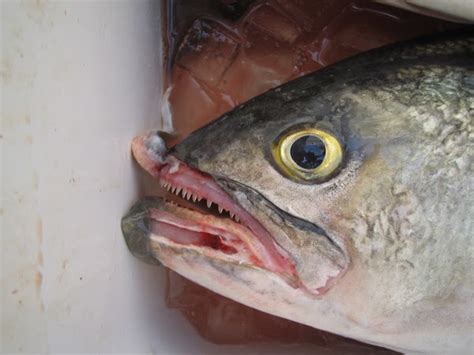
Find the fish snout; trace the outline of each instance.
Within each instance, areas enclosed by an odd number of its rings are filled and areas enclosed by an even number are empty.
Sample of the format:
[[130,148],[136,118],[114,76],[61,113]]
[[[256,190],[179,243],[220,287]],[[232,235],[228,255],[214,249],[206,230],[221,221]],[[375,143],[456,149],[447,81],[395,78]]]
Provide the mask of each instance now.
[[168,149],[165,142],[166,133],[158,131],[155,131],[145,135],[135,137],[132,142],[131,148],[133,155],[139,164],[154,177],[158,177],[160,168],[164,165],[166,157],[168,153]]

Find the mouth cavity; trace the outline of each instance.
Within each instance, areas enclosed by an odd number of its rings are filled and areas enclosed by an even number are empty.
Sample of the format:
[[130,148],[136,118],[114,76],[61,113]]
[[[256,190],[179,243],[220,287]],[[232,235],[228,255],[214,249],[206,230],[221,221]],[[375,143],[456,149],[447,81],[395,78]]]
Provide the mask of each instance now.
[[139,164],[152,175],[167,192],[164,197],[147,210],[148,227],[151,239],[164,240],[190,248],[195,248],[205,255],[265,269],[278,274],[294,286],[299,283],[294,264],[286,252],[278,245],[270,234],[258,221],[227,194],[210,175],[192,168],[167,153],[164,141],[156,133],[148,136],[134,138],[132,145],[132,152]]

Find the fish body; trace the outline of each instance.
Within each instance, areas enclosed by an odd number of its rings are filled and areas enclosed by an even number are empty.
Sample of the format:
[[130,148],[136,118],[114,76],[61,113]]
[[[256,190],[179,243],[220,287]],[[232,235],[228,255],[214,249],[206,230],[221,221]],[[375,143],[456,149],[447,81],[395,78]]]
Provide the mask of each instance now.
[[131,146],[138,163],[170,191],[166,198],[147,198],[137,203],[121,223],[129,247],[137,256],[155,259],[186,277],[218,293],[254,308],[320,329],[407,353],[465,353],[473,349],[474,315],[473,191],[474,97],[474,35],[469,29],[459,33],[403,43],[371,51],[288,83],[251,100],[194,133],[171,150],[167,150],[160,135],[154,133],[136,138]]

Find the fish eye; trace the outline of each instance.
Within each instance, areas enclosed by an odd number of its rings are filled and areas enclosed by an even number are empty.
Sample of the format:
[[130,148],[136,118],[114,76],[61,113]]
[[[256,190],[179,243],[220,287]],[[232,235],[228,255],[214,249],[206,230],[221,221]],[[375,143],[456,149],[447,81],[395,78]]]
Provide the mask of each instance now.
[[343,158],[343,148],[338,138],[328,131],[316,128],[302,128],[296,131],[291,131],[281,135],[273,145],[272,151],[275,161],[284,174],[293,179],[305,182],[322,182],[333,176],[340,166]]

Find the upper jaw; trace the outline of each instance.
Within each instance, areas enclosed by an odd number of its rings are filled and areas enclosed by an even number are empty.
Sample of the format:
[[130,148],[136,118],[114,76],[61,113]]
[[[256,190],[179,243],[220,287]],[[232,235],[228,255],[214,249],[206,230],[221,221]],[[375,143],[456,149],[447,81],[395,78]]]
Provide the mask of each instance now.
[[[132,212],[121,221],[127,243],[132,250],[138,246],[140,256],[144,257],[152,242],[173,244],[177,247],[195,249],[209,257],[265,269],[278,275],[293,287],[302,289],[314,295],[323,294],[332,281],[328,279],[322,287],[309,289],[300,279],[294,257],[278,243],[272,235],[253,214],[236,201],[235,192],[228,191],[233,182],[215,179],[211,176],[189,166],[167,153],[164,142],[158,134],[152,134],[135,138],[132,144],[132,150],[137,162],[175,196],[181,194],[182,198],[177,205],[161,199],[148,199],[145,207],[135,206]],[[195,208],[187,209],[185,205],[199,200],[207,201],[207,205],[215,204],[219,213],[226,209],[229,218],[222,219]],[[142,221],[138,232],[134,225]],[[144,246],[137,242],[138,239],[149,246]],[[142,230],[146,219],[146,232]],[[239,194],[245,192],[239,189]]]

